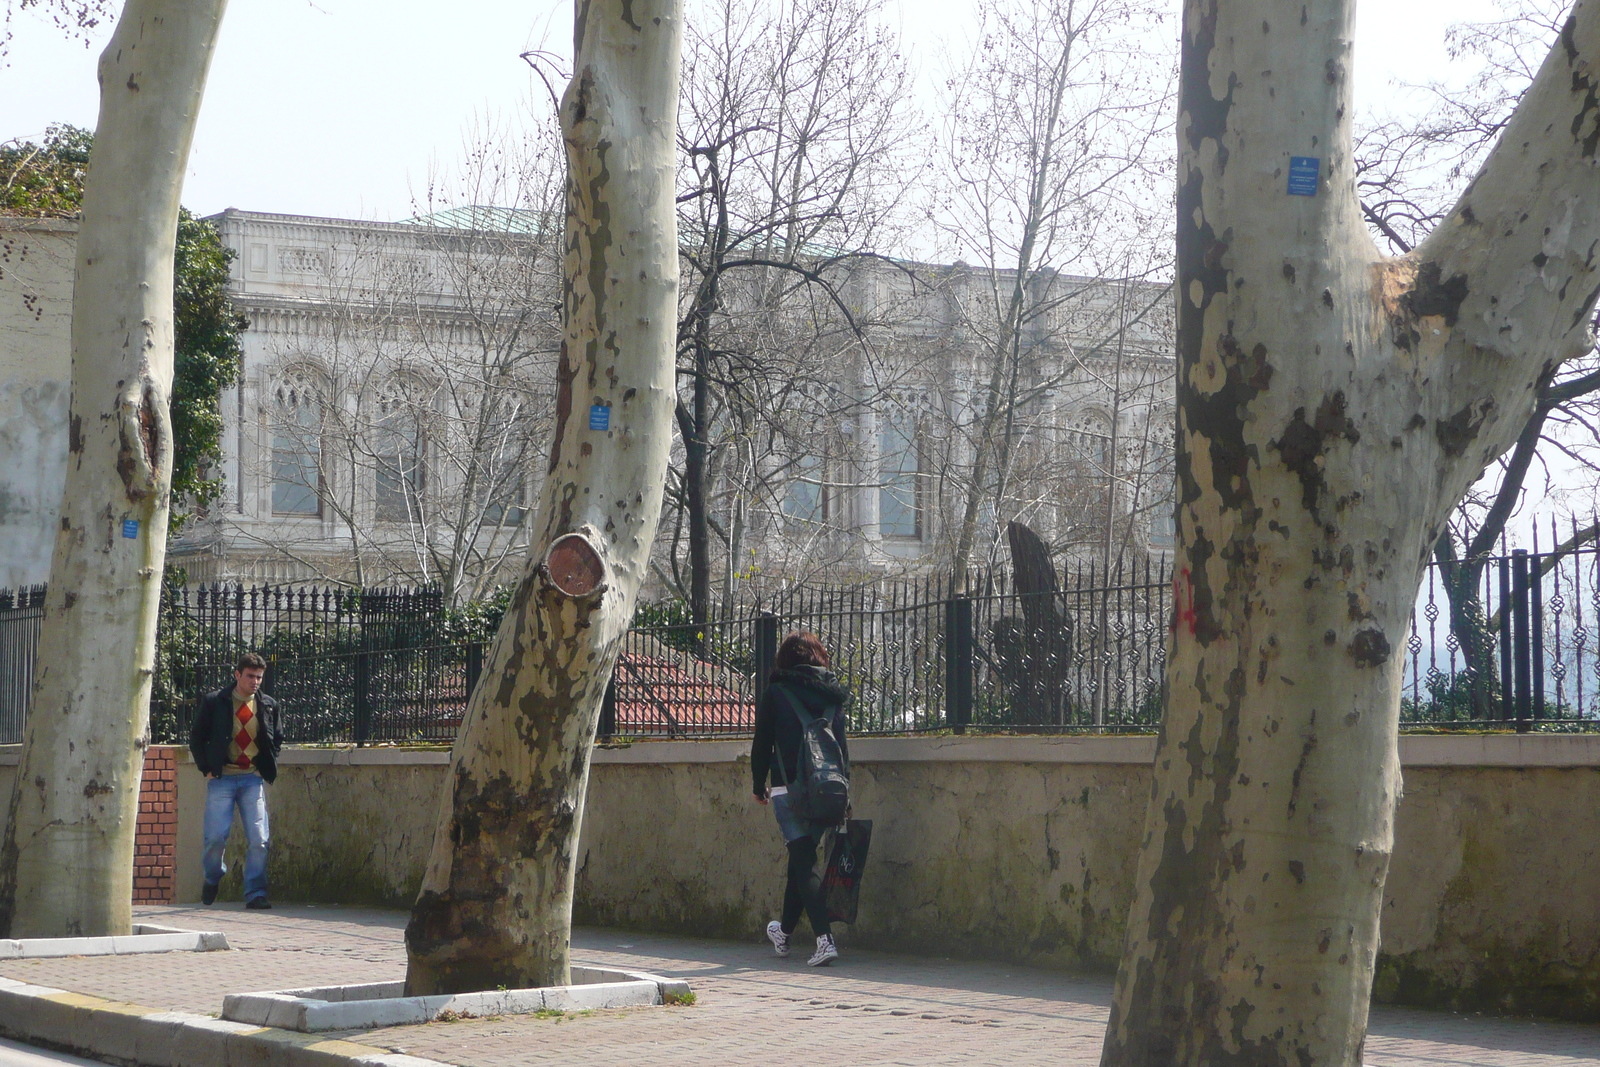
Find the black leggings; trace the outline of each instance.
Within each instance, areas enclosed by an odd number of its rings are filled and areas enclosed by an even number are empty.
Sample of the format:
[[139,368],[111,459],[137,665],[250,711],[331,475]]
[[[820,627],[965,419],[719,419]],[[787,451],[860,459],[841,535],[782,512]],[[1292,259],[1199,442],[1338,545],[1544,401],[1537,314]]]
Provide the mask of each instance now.
[[814,934],[820,936],[832,933],[827,912],[822,900],[820,881],[816,873],[818,838],[806,835],[788,843],[788,860],[786,885],[780,925],[785,933],[792,933],[797,926],[803,909],[808,917]]

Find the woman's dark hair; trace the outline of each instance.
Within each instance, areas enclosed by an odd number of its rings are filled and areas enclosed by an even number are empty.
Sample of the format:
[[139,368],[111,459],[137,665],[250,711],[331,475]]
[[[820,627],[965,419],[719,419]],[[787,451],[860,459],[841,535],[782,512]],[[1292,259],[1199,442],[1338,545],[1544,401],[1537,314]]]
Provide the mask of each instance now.
[[775,657],[774,671],[785,670],[804,665],[826,668],[830,666],[830,657],[825,647],[817,636],[808,632],[794,632],[787,635],[780,644]]

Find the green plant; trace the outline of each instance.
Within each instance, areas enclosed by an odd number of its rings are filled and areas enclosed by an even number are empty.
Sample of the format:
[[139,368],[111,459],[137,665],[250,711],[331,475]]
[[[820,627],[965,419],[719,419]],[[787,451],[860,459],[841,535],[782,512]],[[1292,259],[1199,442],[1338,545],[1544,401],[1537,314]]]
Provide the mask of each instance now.
[[[240,338],[250,323],[234,310],[226,290],[234,251],[223,244],[215,225],[180,208],[174,259],[174,380],[169,404],[175,445],[171,486],[173,501],[184,501],[201,510],[215,502],[225,486],[221,477],[210,474],[221,456],[224,425],[218,401],[221,391],[239,381],[242,353]],[[172,532],[177,533],[188,514],[174,509]]]
[[673,1006],[693,1006],[697,1001],[697,995],[692,990],[680,993],[670,991],[664,994],[664,1003]]
[[81,207],[83,187],[93,136],[91,131],[67,124],[58,123],[47,126],[42,145],[17,139],[0,145],[0,213],[30,217],[76,217]]
[[444,608],[438,623],[436,633],[440,643],[485,642],[492,640],[509,605],[513,588],[510,584],[497,587],[487,598],[463,604],[460,608]]
[[637,602],[632,623],[632,627],[685,627],[693,625],[691,610],[687,602],[680,599],[672,598],[654,602]]

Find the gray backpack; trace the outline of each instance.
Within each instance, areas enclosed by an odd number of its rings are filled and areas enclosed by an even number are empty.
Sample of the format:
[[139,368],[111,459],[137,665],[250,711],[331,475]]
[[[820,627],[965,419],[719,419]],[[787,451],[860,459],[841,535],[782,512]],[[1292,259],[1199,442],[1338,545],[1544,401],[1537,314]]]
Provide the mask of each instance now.
[[[781,691],[800,720],[801,726],[801,743],[796,760],[796,773],[794,781],[786,783],[791,809],[800,817],[816,823],[835,825],[841,823],[850,807],[848,762],[833,729],[833,714],[818,716],[811,714],[786,686]],[[778,764],[782,776],[782,755],[780,751]]]

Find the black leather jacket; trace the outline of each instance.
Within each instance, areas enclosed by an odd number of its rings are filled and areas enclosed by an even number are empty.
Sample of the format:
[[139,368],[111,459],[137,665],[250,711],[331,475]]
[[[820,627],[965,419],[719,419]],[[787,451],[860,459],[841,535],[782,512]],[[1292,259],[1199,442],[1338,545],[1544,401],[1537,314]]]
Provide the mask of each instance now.
[[[204,774],[219,773],[228,762],[229,744],[233,734],[234,707],[232,697],[233,686],[229,685],[202,698],[192,725],[189,746],[198,769]],[[276,757],[281,749],[282,737],[279,707],[275,699],[257,690],[256,704],[260,720],[257,736],[258,753],[254,761],[257,770],[265,782],[274,782],[276,775]]]

